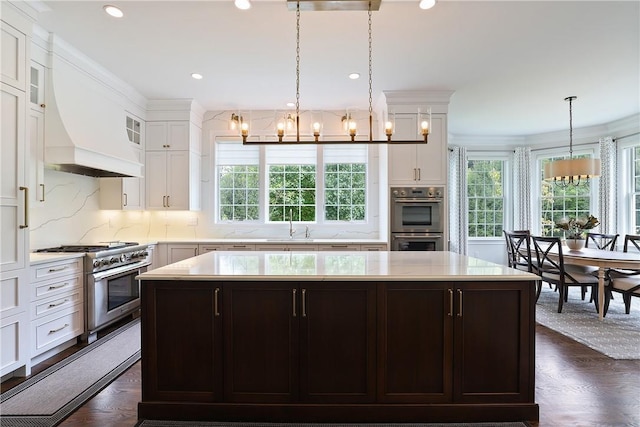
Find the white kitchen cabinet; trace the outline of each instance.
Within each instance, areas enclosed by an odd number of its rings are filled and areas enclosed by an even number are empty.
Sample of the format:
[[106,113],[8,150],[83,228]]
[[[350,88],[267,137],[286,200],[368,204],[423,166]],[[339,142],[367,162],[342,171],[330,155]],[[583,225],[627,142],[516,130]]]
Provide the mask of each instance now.
[[199,255],[199,248],[198,244],[167,244],[167,260],[168,264],[174,263]]
[[[447,163],[446,114],[432,114],[431,128],[427,143],[388,145],[389,155],[389,184],[410,186],[419,185],[445,185],[447,178]],[[423,138],[418,131],[417,113],[397,113],[395,117],[395,129],[393,139],[400,140],[419,140]]]
[[[26,46],[27,36],[24,32],[10,24],[3,19],[1,27],[1,58],[0,65],[2,82],[22,91],[25,92],[27,87],[27,76],[26,72],[27,56],[27,51]],[[3,4],[3,14],[7,11]]]
[[145,171],[146,208],[150,210],[200,210],[200,155],[191,151],[146,151]]
[[27,77],[26,68],[29,61],[27,46],[32,24],[20,16],[7,1],[2,4],[2,14],[0,42],[1,46],[0,104],[1,120],[0,128],[1,142],[0,169],[3,173],[0,182],[0,221],[2,237],[0,247],[0,376],[12,374],[23,376],[30,374],[30,367],[28,353],[29,329],[28,324],[28,298],[24,292],[28,287],[28,263],[29,243],[28,229],[29,221],[28,202],[30,197],[28,189],[27,148],[27,120],[28,112],[26,92],[27,88]]
[[223,246],[223,250],[230,251],[252,251],[256,250],[256,245],[254,244],[249,244],[238,243],[234,244],[224,244]]
[[[144,196],[145,182],[143,178],[129,177],[131,178],[100,178],[100,195],[99,197],[100,209],[121,210],[143,210],[145,207]],[[144,155],[143,151],[139,149],[135,149],[134,151],[140,163],[144,163]]]
[[318,251],[360,251],[360,244],[339,244],[318,244]]
[[293,244],[275,244],[268,243],[264,244],[256,244],[256,251],[284,251],[295,252],[314,251],[318,251],[318,245],[313,244],[309,243]]
[[196,126],[188,121],[151,121],[146,123],[146,149],[154,151],[193,151],[197,153],[201,153],[201,130]]
[[28,134],[29,140],[29,165],[30,163],[29,174],[30,202],[35,203],[41,203],[45,201],[44,160],[44,112],[33,108],[29,110],[29,130]]
[[388,245],[386,244],[361,244],[360,246],[360,250],[363,251],[387,251],[388,249]]
[[33,364],[41,361],[36,357],[44,354],[48,357],[76,343],[76,338],[84,332],[84,296],[83,273],[83,257],[41,263],[31,266],[30,271],[30,354]]

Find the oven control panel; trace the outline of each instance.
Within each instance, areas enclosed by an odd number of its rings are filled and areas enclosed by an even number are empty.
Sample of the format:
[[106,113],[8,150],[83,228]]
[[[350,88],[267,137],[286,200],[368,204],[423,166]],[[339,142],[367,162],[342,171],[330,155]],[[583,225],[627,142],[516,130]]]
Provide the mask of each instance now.
[[136,263],[147,260],[150,256],[149,252],[145,249],[132,251],[113,255],[100,257],[93,259],[92,264],[92,271],[95,272]]
[[391,195],[392,199],[414,198],[417,199],[442,199],[444,196],[444,187],[391,187]]

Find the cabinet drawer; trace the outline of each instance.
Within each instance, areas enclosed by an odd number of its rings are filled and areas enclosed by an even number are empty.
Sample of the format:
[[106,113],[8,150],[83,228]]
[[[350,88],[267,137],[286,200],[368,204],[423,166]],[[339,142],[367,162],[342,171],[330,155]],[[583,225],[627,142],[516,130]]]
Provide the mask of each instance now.
[[68,260],[37,265],[31,268],[31,282],[44,280],[83,272],[83,266],[82,262],[83,258],[78,258],[76,259]]
[[32,328],[32,336],[31,341],[32,349],[31,353],[32,357],[58,345],[83,333],[84,329],[84,323],[83,308],[82,304],[78,304],[72,307],[31,322]]
[[83,304],[83,287],[77,287],[72,291],[63,293],[46,298],[37,300],[37,301],[31,303],[31,319],[33,320],[59,311],[73,306],[77,304]]
[[57,296],[68,292],[74,289],[82,287],[82,276],[79,274],[76,275],[52,280],[40,283],[31,283],[32,288],[31,301],[33,301],[37,299],[46,298],[56,295]]

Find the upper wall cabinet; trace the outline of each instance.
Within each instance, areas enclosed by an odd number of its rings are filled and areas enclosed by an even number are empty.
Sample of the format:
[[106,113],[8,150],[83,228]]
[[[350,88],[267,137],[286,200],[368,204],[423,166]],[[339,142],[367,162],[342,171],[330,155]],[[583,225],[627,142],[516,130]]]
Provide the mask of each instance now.
[[[389,144],[389,185],[445,185],[447,178],[447,165],[446,114],[432,114],[431,129],[428,139],[428,143],[408,144],[397,145]],[[395,134],[398,140],[418,140],[422,137],[418,133],[417,114],[395,114]]]
[[151,151],[170,150],[185,150],[200,153],[200,131],[198,127],[188,121],[160,121],[158,122],[147,122],[146,127],[146,149]]
[[7,23],[3,22],[1,29],[2,33],[1,40],[1,71],[2,82],[18,89],[24,92],[27,86],[26,69],[26,35]]

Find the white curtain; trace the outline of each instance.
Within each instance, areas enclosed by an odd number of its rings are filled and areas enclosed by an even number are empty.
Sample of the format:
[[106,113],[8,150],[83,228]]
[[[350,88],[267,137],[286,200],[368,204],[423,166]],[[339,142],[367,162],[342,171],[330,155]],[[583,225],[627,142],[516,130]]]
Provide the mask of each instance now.
[[517,147],[514,152],[513,183],[513,197],[514,219],[513,230],[531,230],[532,219],[531,208],[531,149],[528,147]]
[[466,189],[467,185],[466,175],[467,161],[466,148],[462,147],[451,147],[449,154],[449,228],[450,250],[465,255],[467,254],[467,238],[468,222],[467,193]]
[[616,142],[610,137],[606,137],[599,140],[599,145],[601,164],[601,175],[599,179],[599,212],[600,232],[607,234],[615,234],[617,229],[617,203],[616,172],[617,168],[616,151]]

